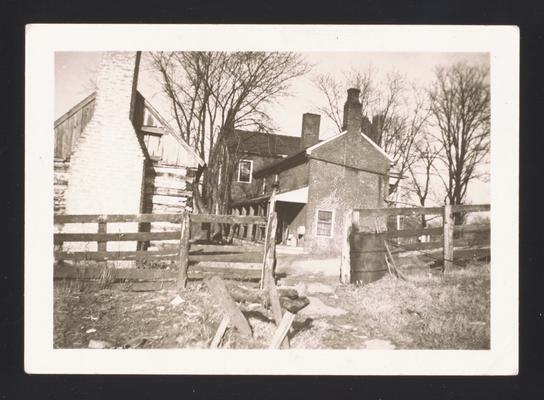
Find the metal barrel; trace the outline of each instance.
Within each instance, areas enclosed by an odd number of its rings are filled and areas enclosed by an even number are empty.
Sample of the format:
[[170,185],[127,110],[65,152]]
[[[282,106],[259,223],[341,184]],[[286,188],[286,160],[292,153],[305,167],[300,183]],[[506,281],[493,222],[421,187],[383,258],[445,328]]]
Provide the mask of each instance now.
[[350,239],[350,249],[351,283],[366,284],[376,281],[383,277],[387,272],[387,267],[385,259],[385,251],[384,241],[385,235],[382,233],[369,233],[355,232]]

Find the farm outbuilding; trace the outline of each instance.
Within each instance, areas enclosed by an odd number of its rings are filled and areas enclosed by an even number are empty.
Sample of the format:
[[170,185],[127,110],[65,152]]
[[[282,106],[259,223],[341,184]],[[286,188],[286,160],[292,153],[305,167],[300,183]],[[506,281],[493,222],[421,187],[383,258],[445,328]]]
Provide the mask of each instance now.
[[75,106],[55,121],[55,192],[54,211],[58,214],[111,214],[174,213],[192,210],[192,184],[195,171],[204,162],[144,97],[137,89],[140,53],[130,52],[105,52],[99,67],[96,83],[96,91]]

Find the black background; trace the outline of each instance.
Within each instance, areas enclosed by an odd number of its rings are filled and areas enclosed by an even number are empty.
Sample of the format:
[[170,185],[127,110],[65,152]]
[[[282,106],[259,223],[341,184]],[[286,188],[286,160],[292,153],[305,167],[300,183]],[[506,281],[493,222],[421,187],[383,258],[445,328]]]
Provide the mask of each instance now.
[[[2,364],[0,375],[0,399],[47,399],[128,398],[171,399],[201,398],[310,399],[318,398],[341,399],[347,398],[368,399],[420,398],[443,399],[483,399],[544,398],[543,333],[544,317],[542,248],[538,207],[541,203],[542,169],[538,162],[542,157],[544,67],[542,63],[544,2],[498,1],[373,1],[363,0],[346,2],[328,1],[285,2],[270,0],[261,4],[255,1],[114,1],[42,1],[0,0],[0,96],[2,100],[0,127],[0,159],[3,164],[1,191],[2,212],[0,274],[0,357]],[[520,117],[520,375],[513,377],[239,377],[143,376],[78,376],[26,375],[23,370],[24,190],[24,30],[27,23],[78,23],[229,23],[380,24],[519,25],[521,40]]]

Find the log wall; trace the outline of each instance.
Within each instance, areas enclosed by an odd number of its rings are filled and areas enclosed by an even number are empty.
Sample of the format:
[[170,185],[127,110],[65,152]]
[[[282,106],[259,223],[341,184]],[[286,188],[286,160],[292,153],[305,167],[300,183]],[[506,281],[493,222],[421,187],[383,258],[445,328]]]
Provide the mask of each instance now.
[[[193,209],[192,204],[192,184],[194,176],[194,169],[172,165],[168,165],[160,163],[149,163],[146,167],[146,171],[143,204],[143,212],[153,214],[180,214],[184,212],[191,213]],[[151,232],[158,232],[179,230],[179,223],[165,222],[153,222],[148,227]],[[149,242],[150,249],[157,248],[164,248],[175,244],[175,241]]]
[[55,159],[54,162],[54,214],[65,214],[65,192],[68,186],[69,162],[61,159]]

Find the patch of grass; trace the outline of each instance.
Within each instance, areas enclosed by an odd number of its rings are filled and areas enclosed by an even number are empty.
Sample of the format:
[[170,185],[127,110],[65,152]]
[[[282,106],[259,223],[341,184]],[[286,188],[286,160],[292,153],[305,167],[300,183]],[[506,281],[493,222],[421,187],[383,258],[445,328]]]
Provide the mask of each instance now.
[[442,275],[431,275],[421,271],[414,271],[409,275],[410,281],[406,282],[387,277],[361,288],[344,287],[345,298],[342,302],[350,302],[357,305],[355,311],[371,337],[381,337],[389,339],[401,348],[434,349],[490,349],[490,282],[488,265],[473,264],[462,269],[453,269]]

